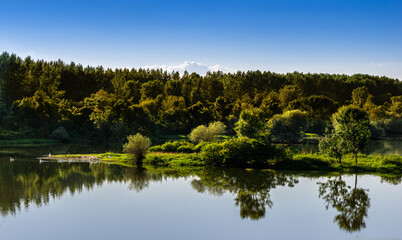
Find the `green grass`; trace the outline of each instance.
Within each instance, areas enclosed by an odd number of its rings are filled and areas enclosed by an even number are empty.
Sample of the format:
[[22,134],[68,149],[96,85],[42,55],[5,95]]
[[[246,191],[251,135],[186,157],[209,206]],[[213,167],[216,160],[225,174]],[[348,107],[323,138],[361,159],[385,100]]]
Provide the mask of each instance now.
[[145,158],[143,162],[144,164],[148,164],[158,166],[204,166],[205,164],[196,153],[187,154],[185,153],[149,153]]
[[[346,155],[342,160],[342,164],[337,163],[334,158],[329,158],[323,155],[315,154],[296,154],[290,159],[282,161],[270,166],[269,168],[277,170],[305,171],[328,172],[359,173],[383,173],[402,174],[402,156],[394,155],[383,156],[379,155],[359,155],[357,166],[352,155]],[[197,153],[165,153],[157,152],[147,154],[143,162],[144,165],[168,167],[196,167],[205,166],[204,162]],[[134,166],[135,162],[129,154],[109,153],[105,153],[101,154],[93,154],[92,156],[97,157],[101,161],[105,163],[110,163],[128,166]],[[76,154],[74,155],[57,155],[52,157],[58,158],[71,159],[91,156],[87,154]]]
[[295,154],[292,159],[279,163],[274,166],[275,169],[284,170],[330,171],[361,173],[395,173],[399,174],[402,173],[402,156],[396,155],[388,155],[384,156],[380,155],[364,155],[362,154],[358,156],[358,165],[355,164],[355,160],[353,155],[347,155],[343,157],[342,164],[337,163],[335,159],[324,156],[326,155],[314,154]]

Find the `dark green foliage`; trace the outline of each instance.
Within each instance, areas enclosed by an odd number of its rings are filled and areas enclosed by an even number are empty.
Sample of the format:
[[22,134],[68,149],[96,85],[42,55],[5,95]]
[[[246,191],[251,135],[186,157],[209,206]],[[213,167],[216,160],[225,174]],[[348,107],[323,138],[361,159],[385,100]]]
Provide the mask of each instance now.
[[402,134],[402,118],[400,118],[392,117],[392,118],[385,120],[384,125],[385,131],[389,134],[394,134],[399,135],[397,134]]
[[149,150],[150,152],[154,152],[181,153],[189,153],[196,152],[196,146],[193,144],[189,142],[185,141],[170,141],[160,145],[151,147]]
[[362,152],[368,144],[370,139],[371,134],[370,132],[367,112],[359,107],[353,105],[341,107],[336,114],[334,114],[334,129],[331,134],[320,140],[320,150],[332,157],[338,158],[340,162],[343,153],[353,153],[355,157],[355,164],[357,164],[357,154]]
[[359,87],[353,90],[352,93],[352,101],[353,105],[360,107],[363,107],[365,103],[366,103],[369,96],[368,88],[365,86],[361,87]]
[[215,166],[219,166],[223,164],[224,156],[222,152],[223,149],[222,144],[218,143],[209,143],[203,147],[201,153],[200,151],[200,156],[203,161],[204,161],[206,165]]
[[66,129],[62,126],[56,129],[50,134],[50,138],[51,138],[57,139],[63,142],[68,142],[70,140],[70,136]]
[[265,167],[276,162],[285,159],[285,154],[283,149],[279,149],[267,142],[260,140],[252,139],[245,137],[241,137],[239,138],[235,138],[219,143],[212,143],[203,147],[201,153],[201,158],[207,163],[211,165],[220,165],[240,167]]
[[329,156],[337,159],[340,164],[341,162],[342,157],[346,150],[345,150],[343,145],[342,144],[339,133],[337,131],[333,130],[331,134],[327,134],[325,137],[321,138],[319,142],[319,146],[320,152],[321,152]]
[[336,114],[334,114],[333,118],[335,122],[333,123],[336,125],[341,124],[346,124],[356,122],[364,121],[368,121],[369,120],[367,112],[363,109],[359,107],[357,107],[353,105],[348,105],[350,106],[345,106],[340,108]]
[[323,135],[327,130],[332,129],[332,123],[331,125],[330,121],[325,121],[320,119],[317,119],[309,121],[308,125],[305,131],[305,132],[310,133],[314,133],[319,135]]
[[[402,83],[395,79],[359,74],[350,76],[344,75],[288,73],[284,74],[256,71],[229,73],[215,72],[202,76],[195,73],[185,73],[181,76],[176,72],[169,73],[161,70],[133,69],[105,69],[101,67],[86,67],[73,63],[67,64],[61,61],[48,62],[41,60],[34,61],[29,57],[22,59],[13,54],[3,53],[0,57],[0,128],[8,131],[21,132],[20,136],[27,135],[26,130],[31,129],[29,134],[42,137],[49,137],[51,131],[61,125],[66,126],[72,138],[84,137],[101,142],[120,141],[127,135],[137,132],[148,135],[188,133],[197,126],[219,121],[227,125],[227,133],[234,134],[234,124],[239,118],[238,131],[245,128],[243,136],[252,136],[259,135],[257,128],[262,127],[259,120],[251,119],[241,113],[257,107],[262,112],[257,114],[256,118],[265,121],[273,115],[296,109],[304,110],[309,116],[309,121],[326,120],[340,106],[353,103],[367,110],[371,119],[379,122],[387,134],[399,134],[402,109]],[[322,132],[318,125],[314,125],[316,134]],[[293,142],[301,136],[290,136]]]
[[276,115],[268,122],[269,136],[273,141],[278,142],[299,142],[302,138],[302,132],[307,127],[308,119],[308,114],[299,110],[292,110],[286,112],[281,115]]
[[369,126],[370,134],[372,139],[379,139],[385,135],[385,131],[378,123],[374,122],[370,122]]
[[260,137],[264,135],[266,131],[266,123],[267,117],[264,115],[266,115],[261,109],[255,108],[256,109],[251,109],[245,110],[241,112],[240,117],[238,121],[235,125],[235,130],[238,135],[239,136],[244,137],[255,138]]

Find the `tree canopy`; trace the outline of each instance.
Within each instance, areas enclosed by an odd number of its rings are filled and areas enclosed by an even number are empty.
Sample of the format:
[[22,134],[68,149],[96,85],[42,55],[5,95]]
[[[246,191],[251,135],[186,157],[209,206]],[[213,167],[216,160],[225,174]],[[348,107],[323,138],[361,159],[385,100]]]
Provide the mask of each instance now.
[[[72,136],[83,136],[95,140],[125,139],[123,135],[138,133],[146,134],[173,133],[188,134],[194,127],[216,121],[226,124],[228,133],[234,133],[234,123],[241,119],[237,131],[254,125],[254,116],[268,120],[275,115],[298,109],[307,113],[309,122],[320,121],[329,121],[331,116],[339,107],[353,104],[366,110],[371,120],[375,120],[388,133],[398,133],[402,128],[394,127],[402,125],[401,106],[402,84],[398,79],[360,74],[353,75],[301,73],[297,72],[282,74],[265,71],[252,71],[231,73],[209,72],[204,76],[193,73],[183,73],[144,69],[106,69],[102,67],[83,66],[73,62],[66,64],[60,60],[56,61],[33,60],[30,56],[24,59],[5,52],[0,55],[0,129],[23,135],[27,133],[39,137],[48,137],[56,129],[63,127]],[[247,114],[251,110],[262,114]],[[7,138],[4,134],[0,138]]]

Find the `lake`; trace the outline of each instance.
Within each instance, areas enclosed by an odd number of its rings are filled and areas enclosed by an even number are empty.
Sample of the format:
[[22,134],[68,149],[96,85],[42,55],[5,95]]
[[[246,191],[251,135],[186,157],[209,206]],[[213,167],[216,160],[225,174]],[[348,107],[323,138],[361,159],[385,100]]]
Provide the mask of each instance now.
[[[0,238],[13,240],[28,239],[231,239],[402,239],[402,176],[385,175],[381,176],[370,175],[330,174],[326,175],[309,173],[280,172],[223,168],[181,168],[177,169],[155,168],[130,168],[106,164],[39,162],[33,157],[52,152],[72,151],[87,152],[99,152],[113,149],[113,147],[105,147],[69,146],[47,146],[34,148],[16,148],[0,149]],[[16,159],[12,163],[8,157],[12,155]]]

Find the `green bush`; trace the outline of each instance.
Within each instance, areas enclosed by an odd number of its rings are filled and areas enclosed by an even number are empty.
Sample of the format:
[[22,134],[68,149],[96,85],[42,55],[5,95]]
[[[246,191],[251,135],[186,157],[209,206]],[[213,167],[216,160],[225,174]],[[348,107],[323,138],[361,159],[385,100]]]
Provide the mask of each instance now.
[[307,127],[308,119],[308,114],[299,110],[292,110],[286,112],[281,115],[275,115],[268,123],[269,135],[272,140],[278,142],[299,142],[302,138],[302,132]]
[[257,108],[253,109],[248,109],[241,112],[239,120],[235,124],[235,130],[238,136],[244,137],[255,138],[262,136],[265,133],[266,129],[266,118],[264,113],[261,109]]
[[62,127],[60,127],[56,129],[50,134],[50,138],[61,140],[63,142],[68,142],[70,140],[70,136],[69,134],[64,127],[60,126]]
[[156,145],[158,146],[153,146],[148,149],[149,152],[162,152],[163,151],[161,145]]
[[174,142],[168,141],[170,142],[167,142],[162,145],[161,146],[163,152],[177,152],[177,148],[181,146],[181,143],[178,141],[172,141]]
[[222,151],[223,149],[222,144],[218,143],[208,143],[202,147],[200,154],[201,159],[204,161],[206,165],[217,166],[218,166],[222,165],[224,157]]
[[146,154],[148,149],[151,145],[151,140],[147,137],[142,136],[142,135],[138,133],[135,135],[131,135],[127,137],[128,141],[128,143],[124,144],[123,147],[123,151],[127,153],[132,154],[137,162],[141,163]]
[[221,135],[225,133],[226,126],[221,122],[213,122],[208,125],[208,127],[204,125],[201,125],[192,130],[189,136],[189,139],[193,142],[199,143],[200,142],[210,142],[215,140]]
[[189,142],[185,141],[170,141],[160,145],[151,147],[149,150],[151,152],[162,152],[181,153],[191,153],[195,152],[194,147],[195,149],[195,145]]
[[252,139],[245,137],[234,138],[221,143],[212,143],[207,145],[202,148],[200,155],[207,165],[221,165],[239,167],[265,167],[278,161],[285,159],[286,155],[283,149],[279,149],[267,142],[260,140]]
[[211,143],[208,142],[201,142],[199,143],[193,148],[194,152],[201,152],[201,150],[207,145]]

